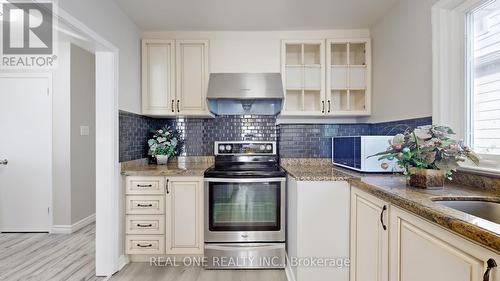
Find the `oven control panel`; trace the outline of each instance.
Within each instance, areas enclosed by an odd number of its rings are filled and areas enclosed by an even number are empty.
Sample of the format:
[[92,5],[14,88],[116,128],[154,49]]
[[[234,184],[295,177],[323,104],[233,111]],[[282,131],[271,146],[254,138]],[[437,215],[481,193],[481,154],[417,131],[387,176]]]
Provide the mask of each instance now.
[[257,141],[255,142],[243,141],[239,142],[215,142],[214,149],[215,155],[276,155],[276,142]]

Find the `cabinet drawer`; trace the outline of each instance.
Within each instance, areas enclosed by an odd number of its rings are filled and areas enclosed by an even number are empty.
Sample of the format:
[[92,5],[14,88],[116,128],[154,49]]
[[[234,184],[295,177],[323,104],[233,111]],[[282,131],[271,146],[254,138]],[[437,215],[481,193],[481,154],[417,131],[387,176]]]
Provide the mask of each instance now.
[[156,235],[165,234],[165,215],[126,215],[126,234],[152,234]]
[[156,194],[160,195],[164,194],[165,190],[165,177],[126,177],[126,194],[138,194],[151,195]]
[[153,215],[158,214],[164,214],[165,210],[165,196],[126,196],[126,214],[151,214]]
[[165,250],[165,235],[126,235],[126,254],[163,254]]

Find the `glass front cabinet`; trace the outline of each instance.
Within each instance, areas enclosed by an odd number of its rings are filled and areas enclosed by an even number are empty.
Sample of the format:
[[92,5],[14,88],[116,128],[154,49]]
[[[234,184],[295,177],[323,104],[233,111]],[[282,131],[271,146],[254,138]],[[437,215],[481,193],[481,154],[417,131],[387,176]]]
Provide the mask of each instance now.
[[359,39],[296,40],[282,40],[282,73],[285,96],[285,101],[282,115],[295,116],[366,116],[371,114],[371,52],[370,39],[366,38]]
[[283,115],[294,115],[298,116],[305,115],[320,115],[324,114],[325,98],[325,44],[325,40],[284,40],[282,44],[282,73],[285,97],[284,108],[282,112]]

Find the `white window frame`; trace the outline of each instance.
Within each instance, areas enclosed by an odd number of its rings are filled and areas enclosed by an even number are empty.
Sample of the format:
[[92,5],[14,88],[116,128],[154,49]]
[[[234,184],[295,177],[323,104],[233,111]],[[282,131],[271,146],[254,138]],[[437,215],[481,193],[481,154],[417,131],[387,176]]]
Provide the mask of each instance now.
[[[454,129],[458,138],[470,143],[471,138],[468,134],[470,127],[469,121],[470,109],[468,93],[470,92],[467,83],[467,50],[466,46],[467,40],[466,24],[467,14],[475,8],[487,2],[487,0],[441,0],[432,6],[432,53],[433,83],[432,87],[433,97],[433,123],[447,125]],[[473,172],[491,175],[500,175],[500,156],[494,155],[481,154],[481,161],[479,166],[469,163],[462,165],[460,169]]]

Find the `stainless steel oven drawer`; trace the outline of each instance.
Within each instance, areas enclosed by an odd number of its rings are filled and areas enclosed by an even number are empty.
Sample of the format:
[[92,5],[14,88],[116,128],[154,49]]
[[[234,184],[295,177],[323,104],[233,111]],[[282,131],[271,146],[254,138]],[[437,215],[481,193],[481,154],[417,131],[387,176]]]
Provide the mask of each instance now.
[[208,259],[205,268],[212,269],[259,268],[284,268],[286,260],[285,243],[237,243],[215,244],[205,243],[205,257]]

